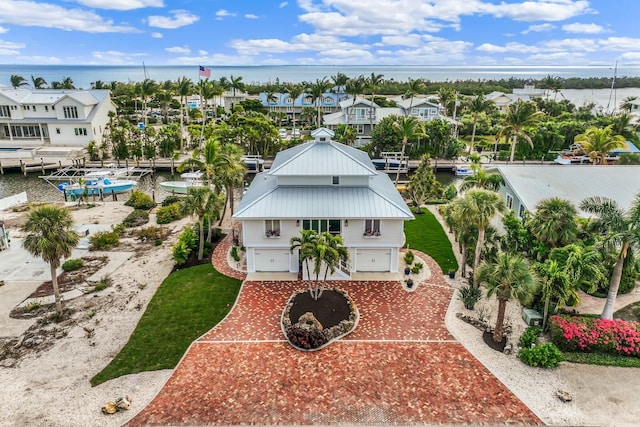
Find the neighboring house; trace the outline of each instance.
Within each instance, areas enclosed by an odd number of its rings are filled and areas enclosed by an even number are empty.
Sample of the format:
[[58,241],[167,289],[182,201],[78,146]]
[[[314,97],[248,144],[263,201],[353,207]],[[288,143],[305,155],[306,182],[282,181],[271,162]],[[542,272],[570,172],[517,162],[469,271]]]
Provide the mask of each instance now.
[[548,89],[536,89],[533,82],[530,81],[526,83],[522,89],[514,88],[512,91],[514,95],[525,96],[531,98],[541,98],[548,95]]
[[[581,202],[586,198],[595,196],[612,198],[624,209],[630,208],[636,196],[640,191],[640,166],[614,166],[570,165],[566,166],[554,165],[527,166],[515,165],[502,165],[496,167],[504,179],[505,185],[501,187],[500,192],[505,198],[508,207],[515,212],[517,217],[522,218],[525,211],[534,212],[537,205],[541,200],[553,197],[569,200],[578,208]],[[588,213],[579,210],[579,216],[588,217]]]
[[300,236],[300,230],[312,229],[341,235],[350,255],[350,261],[336,272],[335,278],[348,279],[353,272],[397,272],[399,253],[404,241],[404,221],[415,218],[387,174],[377,172],[367,154],[360,150],[332,141],[333,132],[324,127],[311,132],[314,140],[278,153],[270,169],[256,175],[232,218],[242,221],[242,243],[246,249],[247,272],[299,272],[298,251],[290,252],[290,238]]
[[58,147],[86,147],[92,140],[101,145],[106,125],[109,120],[109,112],[116,113],[116,106],[112,103],[109,90],[93,90],[5,89],[0,91],[0,147],[24,148],[45,146]]
[[320,105],[321,114],[325,115],[333,113],[340,109],[339,105],[341,100],[345,99],[347,95],[343,93],[326,93],[319,99],[314,102],[313,98],[307,93],[303,93],[294,100],[288,93],[275,93],[267,100],[267,93],[261,92],[258,97],[259,101],[270,111],[285,113],[287,117],[287,122],[292,123],[294,118],[299,128],[302,112],[304,107],[316,108]]
[[519,101],[525,102],[548,95],[548,91],[545,89],[536,89],[534,83],[528,81],[522,89],[514,88],[511,94],[498,91],[491,92],[485,96],[485,99],[492,101],[500,112],[505,113],[508,106]]

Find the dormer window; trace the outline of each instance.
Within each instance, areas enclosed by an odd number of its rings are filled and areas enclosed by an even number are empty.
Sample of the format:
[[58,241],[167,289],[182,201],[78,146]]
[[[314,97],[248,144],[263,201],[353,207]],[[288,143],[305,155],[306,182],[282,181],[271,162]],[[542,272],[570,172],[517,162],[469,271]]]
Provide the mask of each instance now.
[[293,99],[290,97],[289,96],[286,100],[286,103],[289,104],[293,104]]

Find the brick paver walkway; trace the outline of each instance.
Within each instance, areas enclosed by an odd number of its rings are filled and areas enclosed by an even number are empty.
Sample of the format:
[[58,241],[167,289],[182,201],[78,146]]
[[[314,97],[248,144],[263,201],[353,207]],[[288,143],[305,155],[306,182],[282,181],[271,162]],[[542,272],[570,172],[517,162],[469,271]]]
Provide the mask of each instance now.
[[[301,352],[287,345],[280,328],[280,318],[283,307],[294,290],[305,288],[302,282],[244,282],[235,308],[225,320],[194,343],[167,383],[153,401],[129,422],[130,426],[166,425],[313,424],[331,425],[344,424],[378,425],[399,424],[492,424],[540,425],[539,419],[450,335],[444,324],[444,316],[453,294],[435,263],[425,255],[432,277],[412,292],[405,291],[398,281],[336,282],[332,284],[348,291],[360,311],[360,322],[353,333],[318,352]],[[213,264],[222,272],[233,273],[220,254],[214,254]]]

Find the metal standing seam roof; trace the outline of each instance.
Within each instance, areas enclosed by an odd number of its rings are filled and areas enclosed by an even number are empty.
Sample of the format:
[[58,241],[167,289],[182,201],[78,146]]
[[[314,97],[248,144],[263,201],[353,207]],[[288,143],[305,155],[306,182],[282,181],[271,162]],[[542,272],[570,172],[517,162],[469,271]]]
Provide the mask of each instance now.
[[371,176],[377,173],[367,153],[349,146],[333,142],[320,142],[312,141],[278,153],[268,173],[269,175],[286,176]]
[[[555,197],[570,201],[579,209],[579,205],[586,197],[605,197],[615,200],[622,209],[629,209],[640,191],[640,166],[631,165],[627,166],[607,165],[603,166],[581,165],[549,165],[531,166],[502,165],[497,167],[508,185],[526,208],[530,212],[535,212],[537,204],[544,199]],[[592,214],[579,210],[579,216],[587,217]]]

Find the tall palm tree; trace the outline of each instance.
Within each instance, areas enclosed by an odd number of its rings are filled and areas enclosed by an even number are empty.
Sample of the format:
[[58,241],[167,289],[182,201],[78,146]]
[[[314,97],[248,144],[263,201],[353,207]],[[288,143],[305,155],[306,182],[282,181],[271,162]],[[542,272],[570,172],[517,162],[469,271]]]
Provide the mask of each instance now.
[[316,106],[316,127],[319,128],[320,126],[322,114],[321,113],[321,107],[323,99],[323,95],[331,88],[331,84],[329,80],[325,77],[321,79],[316,79],[315,83],[311,83],[307,89],[307,93],[311,96],[313,102]]
[[346,123],[348,126],[349,120],[349,116],[354,114],[353,108],[356,102],[358,96],[364,92],[365,88],[365,79],[363,75],[356,78],[352,78],[348,80],[345,86],[345,92],[352,97],[352,101],[351,108],[346,117]]
[[411,113],[414,97],[425,89],[426,85],[422,79],[413,79],[409,78],[408,82],[408,86],[407,90],[403,96],[404,99],[410,99],[410,103],[409,107],[406,111],[406,115],[412,114]]
[[301,265],[303,265],[306,271],[307,283],[310,294],[313,298],[313,290],[311,287],[311,275],[310,264],[313,259],[314,251],[318,238],[318,233],[314,230],[311,229],[307,230],[300,230],[300,236],[295,236],[290,239],[290,253],[297,249],[299,252],[298,258]]
[[451,87],[447,86],[441,86],[437,91],[439,101],[441,105],[445,111],[445,115],[449,115],[450,106],[452,102],[456,99],[456,93]]
[[372,113],[376,110],[373,106],[375,103],[375,95],[376,91],[380,85],[384,82],[384,75],[380,74],[376,74],[372,72],[370,76],[366,79],[365,83],[371,95],[370,100],[372,104],[371,109],[369,116],[370,126],[370,132],[373,130],[375,114]]
[[46,87],[47,83],[46,80],[42,77],[35,77],[32,75],[31,74],[31,78],[33,86],[36,89],[42,89],[45,85]]
[[216,186],[217,185],[225,189],[226,197],[220,217],[220,224],[224,218],[228,204],[232,216],[234,212],[234,189],[242,185],[247,172],[246,166],[242,160],[242,148],[236,144],[226,143],[220,149],[220,157],[225,160],[217,170]]
[[499,140],[503,135],[508,135],[512,137],[510,156],[510,162],[513,162],[515,153],[515,147],[519,137],[523,139],[533,147],[533,142],[530,136],[528,129],[535,125],[544,113],[536,111],[535,104],[519,101],[508,106],[506,114],[505,123],[499,131],[497,136]]
[[191,80],[184,76],[176,81],[175,89],[177,94],[180,98],[180,146],[179,148],[182,153],[184,144],[184,121],[186,100],[188,96],[192,94],[193,84]]
[[73,218],[66,208],[53,205],[43,205],[30,211],[22,228],[23,232],[27,233],[23,241],[23,247],[33,255],[40,258],[49,263],[55,300],[56,311],[62,314],[62,306],[56,271],[61,264],[61,258],[66,258],[70,256],[74,248],[78,245],[80,237],[73,229]]
[[621,135],[617,135],[613,134],[613,124],[604,128],[590,127],[586,129],[584,133],[580,134],[575,137],[575,143],[581,144],[581,151],[583,151],[591,158],[594,165],[598,164],[605,165],[607,155],[614,150],[618,148],[625,148],[625,138]]
[[468,221],[464,216],[464,211],[460,206],[463,202],[463,198],[457,198],[445,206],[443,216],[450,230],[454,234],[459,247],[459,251],[462,255],[461,260],[461,273],[462,277],[466,277],[466,272],[468,261],[468,248],[476,241],[477,235],[477,228]]
[[481,189],[471,189],[465,193],[458,206],[459,214],[476,227],[478,231],[474,256],[473,270],[475,275],[480,264],[482,248],[484,244],[486,229],[495,215],[506,210],[504,198],[498,193],[492,191]]
[[147,105],[149,98],[153,96],[156,92],[158,88],[157,83],[153,80],[146,78],[140,85],[140,94],[142,98],[143,104],[143,121],[146,127],[148,123]]
[[295,105],[296,101],[300,96],[302,94],[307,90],[302,84],[295,84],[291,83],[286,86],[286,91],[289,95],[289,97],[292,101],[292,109],[293,113],[292,114],[293,130],[295,135],[296,123],[296,114]]
[[460,186],[459,191],[462,192],[472,188],[480,188],[494,191],[498,191],[503,184],[504,186],[504,179],[500,173],[496,172],[489,172],[477,164],[472,164],[471,167],[474,172],[473,174],[465,177],[464,178]]
[[473,123],[471,140],[470,145],[469,152],[473,152],[475,138],[476,132],[477,124],[480,114],[484,113],[490,110],[495,107],[495,105],[492,100],[488,100],[481,94],[472,99],[469,103],[467,108],[471,113],[473,117]]
[[[398,116],[392,125],[393,127],[398,133],[402,139],[402,143],[400,161],[404,161],[407,142],[423,134],[420,121],[414,116]],[[395,180],[395,184],[398,184],[401,166],[402,162],[398,167]]]
[[[209,138],[205,143],[203,148],[194,150],[191,158],[184,160],[178,167],[179,172],[194,168],[205,172],[208,184],[218,184],[217,180],[221,170],[225,168],[231,161],[226,154],[221,148],[219,141],[215,138]],[[216,185],[216,193],[219,194],[223,187]]]
[[618,253],[616,262],[611,274],[609,289],[605,306],[601,315],[602,319],[612,319],[614,310],[615,302],[621,280],[624,263],[630,251],[640,249],[640,194],[637,194],[630,209],[626,212],[621,209],[617,202],[611,199],[602,197],[591,197],[582,201],[580,209],[596,215],[595,222],[596,229],[602,230],[603,235],[602,242],[603,246]]
[[[211,202],[211,199],[216,197],[209,187],[203,186],[205,187],[192,187],[188,189],[186,203],[187,211],[192,215],[197,217],[199,228],[199,243],[198,260],[203,260],[205,235],[204,230],[204,216],[210,211],[209,207]],[[211,228],[212,218],[209,218],[209,226]]]
[[[323,290],[323,286],[329,273],[333,274],[341,261],[348,261],[348,252],[344,245],[341,235],[332,235],[326,231],[319,234],[311,253],[313,254],[313,272],[315,276],[315,286],[311,296],[317,300],[322,294]],[[323,277],[322,283],[320,280],[321,274]]]
[[14,89],[28,85],[28,83],[26,79],[22,76],[18,75],[11,75],[10,78],[11,85]]
[[527,222],[529,228],[534,237],[538,240],[547,244],[552,248],[558,248],[574,241],[578,232],[578,227],[576,219],[577,215],[577,211],[575,206],[570,201],[556,197],[552,197],[543,200],[538,203],[534,213]]
[[232,94],[235,99],[236,95],[236,91],[244,91],[246,87],[245,83],[242,81],[244,77],[240,76],[234,77],[235,76],[231,75],[229,80],[229,84],[231,91],[232,89]]
[[543,322],[542,329],[546,330],[550,304],[553,299],[556,306],[565,304],[568,302],[576,302],[579,298],[576,287],[572,283],[570,277],[557,261],[548,259],[543,263],[539,263],[534,266],[540,280],[542,297],[544,301],[543,316]]
[[335,90],[337,94],[342,94],[349,79],[349,77],[343,73],[339,72],[335,75],[331,76],[331,80],[334,86],[334,90]]
[[510,254],[506,252],[499,252],[495,262],[483,262],[479,267],[476,273],[476,281],[479,283],[484,283],[487,289],[487,298],[495,294],[498,301],[498,310],[493,338],[496,343],[502,341],[503,331],[503,326],[507,302],[515,298],[524,303],[530,300],[536,288],[536,282],[535,277],[531,271],[529,265],[525,259],[518,255]]

